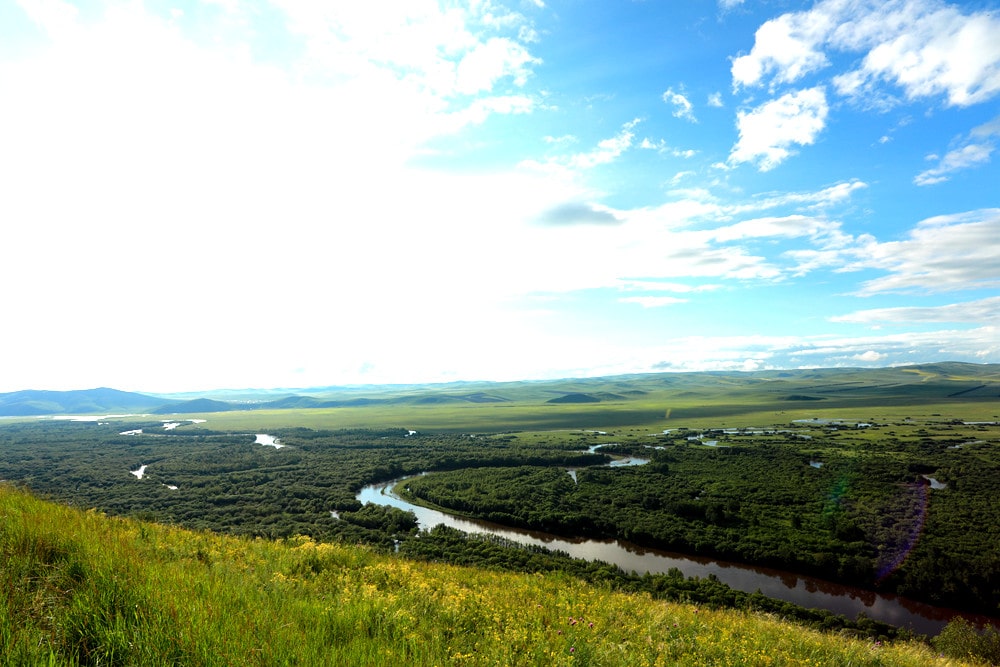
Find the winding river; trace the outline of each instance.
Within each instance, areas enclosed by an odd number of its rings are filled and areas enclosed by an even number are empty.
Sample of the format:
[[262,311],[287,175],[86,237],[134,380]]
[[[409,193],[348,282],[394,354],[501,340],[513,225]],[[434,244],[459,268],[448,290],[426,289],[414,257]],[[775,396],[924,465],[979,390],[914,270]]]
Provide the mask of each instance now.
[[[842,585],[789,572],[667,552],[639,546],[623,540],[600,540],[564,537],[460,517],[409,503],[392,492],[393,486],[414,476],[363,487],[356,497],[361,502],[390,506],[413,512],[422,530],[441,524],[469,533],[482,533],[499,536],[520,544],[535,545],[564,552],[573,557],[612,563],[627,572],[663,574],[676,567],[687,577],[705,577],[713,575],[732,588],[752,593],[759,590],[764,595],[808,608],[821,608],[853,619],[862,613],[870,618],[930,636],[937,634],[958,612],[895,596]],[[618,459],[611,465],[636,465],[645,463],[645,459]],[[971,620],[987,623],[990,619],[966,615]]]

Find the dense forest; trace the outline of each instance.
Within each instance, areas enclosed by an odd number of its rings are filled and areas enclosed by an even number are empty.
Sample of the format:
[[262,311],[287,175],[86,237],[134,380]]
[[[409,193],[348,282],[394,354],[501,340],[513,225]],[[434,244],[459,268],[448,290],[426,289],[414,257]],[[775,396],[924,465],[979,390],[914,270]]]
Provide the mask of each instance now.
[[0,426],[0,479],[15,482],[43,495],[77,506],[200,529],[271,538],[307,535],[317,539],[331,539],[346,532],[345,539],[379,540],[391,545],[390,535],[351,531],[367,522],[336,521],[330,514],[333,510],[350,519],[361,507],[354,494],[365,484],[427,470],[448,470],[471,466],[578,466],[608,462],[609,456],[577,451],[571,442],[561,446],[520,445],[514,436],[412,435],[405,429],[320,431],[304,429],[287,429],[274,431],[282,447],[256,445],[256,434],[221,433],[202,428],[164,429],[163,421],[130,423],[124,432],[120,423],[41,421]]

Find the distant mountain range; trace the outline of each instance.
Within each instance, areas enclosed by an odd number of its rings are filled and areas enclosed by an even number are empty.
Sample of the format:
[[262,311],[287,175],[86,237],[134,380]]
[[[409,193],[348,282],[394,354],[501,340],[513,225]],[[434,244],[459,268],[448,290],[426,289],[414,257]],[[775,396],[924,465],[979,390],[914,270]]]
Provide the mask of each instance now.
[[30,416],[79,414],[151,412],[169,403],[162,398],[107,388],[98,388],[85,390],[67,391],[26,390],[0,394],[0,416]]
[[561,404],[612,403],[639,400],[651,393],[669,392],[677,396],[695,397],[704,391],[723,391],[737,399],[741,395],[764,392],[776,401],[823,401],[845,396],[892,395],[942,399],[989,400],[1000,399],[1000,364],[978,364],[943,362],[902,367],[802,369],[747,372],[666,373],[621,375],[608,377],[516,382],[457,382],[444,384],[329,387],[288,390],[231,390],[154,396],[105,388],[70,391],[26,390],[0,394],[0,416],[88,415],[103,414],[194,414],[241,410],[270,410],[405,405],[425,405],[510,403]]

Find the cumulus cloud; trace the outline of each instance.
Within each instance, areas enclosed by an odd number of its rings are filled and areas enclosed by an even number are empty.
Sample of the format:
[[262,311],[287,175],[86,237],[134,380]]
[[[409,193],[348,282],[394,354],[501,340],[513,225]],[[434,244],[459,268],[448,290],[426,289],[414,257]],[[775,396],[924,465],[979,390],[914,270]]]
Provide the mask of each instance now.
[[738,111],[737,122],[739,137],[729,156],[730,165],[749,162],[755,163],[760,171],[769,171],[795,153],[793,146],[811,145],[825,126],[828,109],[824,87],[815,87],[786,94],[776,99],[767,102],[749,111]]
[[663,101],[672,106],[673,108],[672,116],[693,122],[698,122],[693,112],[693,106],[682,90],[676,91],[672,88],[668,88],[662,95]]
[[720,108],[724,106],[722,98],[722,94],[720,92],[716,92],[709,95],[707,99],[707,105],[711,107]]
[[764,23],[756,32],[754,45],[750,53],[733,59],[731,69],[734,88],[760,85],[768,75],[772,75],[774,84],[791,83],[808,73],[828,64],[827,56],[820,50],[826,40],[826,36],[834,26],[833,16],[823,8],[826,3],[822,3],[811,11],[785,14]]
[[983,102],[995,96],[1000,89],[1000,17],[989,11],[965,13],[961,7],[934,0],[855,1],[823,0],[808,10],[784,14],[763,24],[758,30],[750,53],[733,58],[731,71],[734,88],[767,85],[771,87],[791,83],[832,64],[827,51],[864,54],[859,67],[836,74],[833,78],[834,90],[864,104],[891,104],[891,95],[877,89],[878,83],[894,84],[909,100],[942,95],[950,106],[965,106]]
[[1000,32],[1000,17],[990,12],[963,13],[959,7],[931,2],[889,2],[857,18],[835,34],[835,45],[868,49],[860,68],[834,80],[839,92],[852,96],[865,95],[878,81],[887,81],[901,88],[909,99],[944,95],[949,105],[966,106],[991,99],[1000,89],[1000,41],[996,37]]

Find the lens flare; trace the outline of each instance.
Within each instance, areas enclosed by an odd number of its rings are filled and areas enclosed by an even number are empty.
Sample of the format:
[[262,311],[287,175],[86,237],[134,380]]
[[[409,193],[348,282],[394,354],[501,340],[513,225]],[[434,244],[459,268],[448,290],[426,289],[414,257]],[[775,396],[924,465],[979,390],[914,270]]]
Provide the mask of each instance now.
[[924,483],[911,483],[902,487],[907,492],[899,499],[901,512],[897,514],[898,520],[891,538],[880,549],[876,572],[876,582],[881,583],[901,567],[919,540],[924,528],[929,501],[929,485]]

